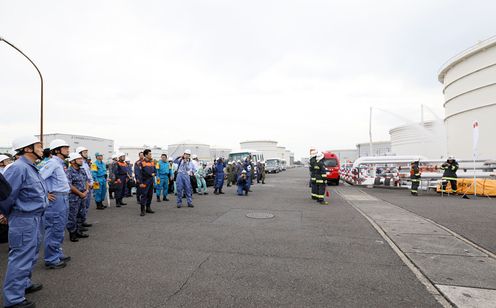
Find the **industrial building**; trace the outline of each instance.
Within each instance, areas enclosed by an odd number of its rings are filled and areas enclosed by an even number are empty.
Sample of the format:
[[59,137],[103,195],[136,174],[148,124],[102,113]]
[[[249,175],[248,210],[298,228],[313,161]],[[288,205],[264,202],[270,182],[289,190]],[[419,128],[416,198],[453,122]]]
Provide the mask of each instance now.
[[417,155],[426,157],[432,159],[442,159],[446,158],[446,136],[444,124],[442,120],[439,121],[435,120],[421,123],[417,123],[400,126],[392,129],[389,132],[391,140],[391,152],[395,155]]
[[341,163],[349,162],[353,162],[354,161],[358,158],[358,150],[356,149],[338,149],[336,150],[328,150],[331,152],[337,155]]
[[[113,140],[96,137],[80,135],[65,134],[59,133],[52,134],[44,134],[43,136],[44,147],[48,147],[51,141],[57,139],[61,139],[67,142],[70,146],[70,151],[75,151],[77,147],[82,146],[87,147],[89,151],[89,155],[93,160],[95,152],[100,152],[104,156],[104,160],[110,159],[114,151],[114,142]],[[35,136],[39,138],[39,135]]]
[[494,140],[494,133],[496,129],[496,37],[492,37],[462,52],[448,61],[442,68],[438,76],[439,81],[444,85],[443,91],[445,99],[444,105],[445,109],[445,122],[447,137],[447,153],[461,159],[472,159],[473,129],[474,122],[478,121],[479,132],[478,159],[496,159],[496,144]]
[[240,146],[243,151],[248,149],[257,151],[262,152],[265,159],[272,158],[277,158],[286,160],[288,166],[294,165],[294,153],[282,146],[278,146],[278,142],[270,140],[254,140],[248,141],[240,142]]
[[119,152],[123,152],[126,156],[126,160],[131,160],[129,161],[134,162],[139,159],[139,152],[141,152],[146,149],[150,149],[152,153],[152,157],[157,160],[161,158],[161,154],[167,154],[167,151],[157,146],[150,146],[144,145],[139,147],[133,146],[123,146],[119,147]]
[[211,155],[211,150],[210,145],[190,140],[185,140],[175,144],[168,145],[168,153],[171,158],[175,158],[183,154],[186,149],[191,150],[192,154],[196,154],[200,160],[210,161],[214,158]]
[[360,143],[356,145],[357,149],[357,156],[359,157],[370,156],[380,156],[391,155],[391,142],[389,141],[378,141],[376,142],[372,142],[372,153],[370,153],[370,143]]

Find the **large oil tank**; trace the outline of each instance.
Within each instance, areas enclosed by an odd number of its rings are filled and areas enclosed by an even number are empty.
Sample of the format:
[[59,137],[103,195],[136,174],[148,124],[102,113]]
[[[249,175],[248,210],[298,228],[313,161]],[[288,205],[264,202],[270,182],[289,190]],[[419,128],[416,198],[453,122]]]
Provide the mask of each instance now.
[[493,139],[496,131],[496,36],[477,44],[449,60],[442,68],[438,76],[439,81],[444,85],[443,91],[445,98],[445,120],[447,135],[447,149],[449,154],[461,159],[472,159],[473,125],[474,121],[478,121],[479,133],[478,159],[496,159],[496,144]]
[[431,159],[444,159],[446,156],[446,137],[444,124],[442,120],[436,120],[432,121],[427,121],[423,123],[414,123],[397,127],[390,130],[389,132],[391,139],[391,153],[398,155],[417,155],[424,156]]

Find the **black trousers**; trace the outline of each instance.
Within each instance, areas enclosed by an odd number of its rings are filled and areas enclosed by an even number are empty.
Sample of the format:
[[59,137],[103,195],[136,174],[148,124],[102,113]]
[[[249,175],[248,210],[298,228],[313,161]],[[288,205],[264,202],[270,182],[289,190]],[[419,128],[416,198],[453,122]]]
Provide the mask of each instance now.
[[457,191],[457,180],[449,179],[443,179],[442,186],[442,190],[445,191],[446,191],[447,183],[450,182],[453,193],[456,193]]
[[317,188],[317,201],[321,202],[324,201],[325,192],[326,188],[326,183],[318,183],[316,184]]
[[411,182],[412,180],[411,188],[411,192],[416,192],[414,193],[418,192],[418,188],[420,184],[420,180],[418,179],[412,179]]
[[315,181],[313,179],[311,182],[311,193],[312,199],[316,200],[317,199],[318,191],[317,185]]

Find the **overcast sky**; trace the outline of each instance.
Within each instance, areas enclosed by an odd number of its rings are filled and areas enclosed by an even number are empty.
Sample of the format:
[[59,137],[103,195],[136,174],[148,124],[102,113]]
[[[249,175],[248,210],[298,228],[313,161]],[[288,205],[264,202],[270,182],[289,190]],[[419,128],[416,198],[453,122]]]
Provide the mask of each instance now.
[[[496,2],[431,0],[401,1],[341,1],[291,0],[211,1],[207,0],[155,1],[12,1],[0,0],[0,35],[16,45],[32,58],[41,70],[45,80],[45,133],[63,132],[114,139],[117,145],[165,145],[189,139],[225,147],[239,148],[239,141],[255,139],[271,139],[295,152],[297,158],[307,155],[310,145],[321,149],[354,148],[356,143],[368,141],[369,106],[389,110],[407,119],[403,120],[376,109],[373,119],[373,139],[388,140],[390,128],[412,121],[420,121],[420,104],[425,104],[442,118],[444,114],[442,88],[437,79],[438,70],[448,59],[478,42],[494,35]],[[39,79],[30,64],[6,44],[0,41],[0,145],[9,145],[15,136],[39,133]]]

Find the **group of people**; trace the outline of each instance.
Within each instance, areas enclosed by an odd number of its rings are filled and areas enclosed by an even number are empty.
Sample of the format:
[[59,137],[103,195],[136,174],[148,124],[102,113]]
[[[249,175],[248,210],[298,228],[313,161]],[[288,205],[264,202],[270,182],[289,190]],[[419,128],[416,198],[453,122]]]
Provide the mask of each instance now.
[[[72,258],[64,254],[63,245],[66,228],[71,242],[90,237],[86,232],[93,226],[85,220],[93,197],[98,210],[106,209],[107,187],[113,192],[117,208],[125,205],[124,198],[130,195],[135,186],[141,216],[154,212],[151,207],[154,191],[157,201],[169,201],[168,196],[169,192],[174,191],[176,195],[176,204],[178,208],[182,207],[183,198],[186,198],[187,206],[193,208],[192,193],[207,194],[207,186],[205,178],[207,174],[207,164],[201,161],[188,150],[173,160],[163,153],[158,161],[153,159],[151,150],[147,149],[141,153],[133,168],[126,158],[124,153],[115,154],[110,164],[104,163],[102,153],[95,153],[95,161],[91,161],[87,148],[79,147],[72,153],[68,143],[60,139],[53,140],[48,148],[43,149],[41,141],[32,135],[13,140],[12,156],[0,155],[0,224],[8,224],[9,255],[3,290],[4,306],[9,307],[35,307],[34,303],[26,299],[25,295],[41,290],[44,286],[31,281],[31,275],[38,258],[41,245],[44,245],[44,261],[46,269],[63,269]],[[225,163],[224,158],[217,158],[213,164],[214,186],[214,194],[223,194],[224,181],[227,173],[227,186],[237,185],[237,195],[246,196],[250,192],[254,174],[257,174],[257,182],[265,183],[265,165],[261,162],[253,163],[250,156],[243,161]]]
[[[441,165],[441,168],[443,171],[441,186],[441,193],[446,193],[450,192],[456,195],[457,191],[457,172],[459,168],[459,165],[454,156],[449,156],[446,162]],[[420,160],[415,161],[411,162],[410,172],[411,188],[411,195],[418,196],[418,189],[421,183],[421,179]],[[449,182],[452,191],[446,190]]]

